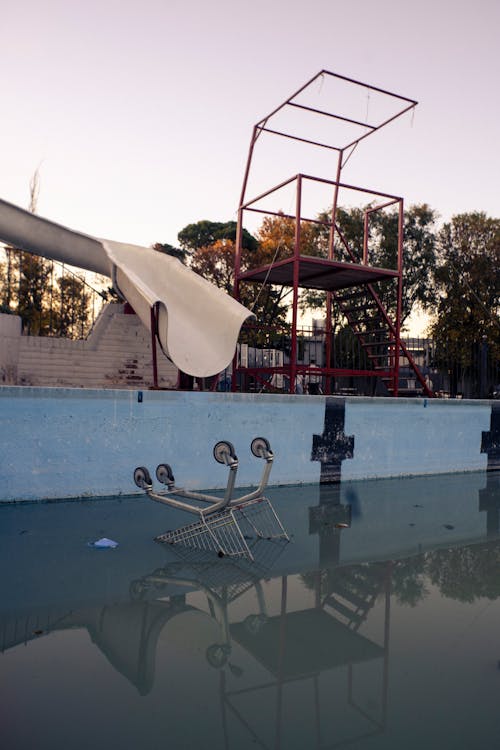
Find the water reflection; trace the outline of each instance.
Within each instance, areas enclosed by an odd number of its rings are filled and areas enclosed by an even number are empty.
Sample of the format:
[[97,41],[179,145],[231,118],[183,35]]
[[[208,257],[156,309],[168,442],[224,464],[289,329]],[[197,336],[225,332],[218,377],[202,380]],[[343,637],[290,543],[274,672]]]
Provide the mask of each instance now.
[[[136,550],[99,553],[64,548],[67,578],[53,562],[58,548],[40,545],[39,535],[20,561],[24,587],[21,594],[15,579],[3,576],[0,628],[4,674],[25,676],[14,697],[29,713],[47,676],[38,674],[37,690],[27,681],[41,654],[65,649],[64,633],[88,633],[93,649],[71,675],[63,663],[49,678],[71,687],[81,723],[71,745],[87,747],[86,725],[104,699],[107,712],[103,723],[122,728],[121,747],[138,746],[135,731],[144,722],[148,727],[146,747],[159,747],[168,728],[169,746],[230,748],[381,747],[420,747],[425,738],[427,747],[471,747],[473,730],[458,729],[461,705],[480,719],[485,748],[500,735],[497,714],[490,710],[491,678],[500,657],[500,642],[484,624],[490,607],[500,598],[499,477],[462,478],[460,498],[456,479],[440,480],[435,498],[430,480],[393,484],[394,497],[388,497],[389,482],[285,491],[275,501],[292,536],[291,544],[261,540],[254,547],[255,562],[205,555],[193,550],[176,551],[148,543]],[[49,710],[30,730],[6,726],[13,747],[54,746]],[[442,673],[472,682],[466,694],[458,698],[454,680],[439,697],[439,718],[432,686],[437,661]],[[11,508],[9,538],[20,533]],[[89,689],[89,671],[100,675],[93,694]],[[23,644],[33,649],[33,664],[18,649]],[[103,693],[98,684],[111,685],[117,700]],[[136,694],[124,693],[123,677]],[[122,682],[111,681],[109,666]],[[87,574],[74,578],[83,565]],[[30,513],[23,509],[23,527]],[[453,515],[458,502],[461,516]],[[457,648],[447,651],[454,638]],[[463,672],[454,673],[463,661]]]

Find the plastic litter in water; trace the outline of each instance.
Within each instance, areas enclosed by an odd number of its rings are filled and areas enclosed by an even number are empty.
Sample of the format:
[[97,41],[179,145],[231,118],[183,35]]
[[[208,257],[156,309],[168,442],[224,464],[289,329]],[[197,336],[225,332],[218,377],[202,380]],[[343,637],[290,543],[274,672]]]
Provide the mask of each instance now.
[[95,548],[101,549],[110,548],[114,549],[118,546],[117,542],[107,538],[102,538],[93,542],[89,542],[88,546]]

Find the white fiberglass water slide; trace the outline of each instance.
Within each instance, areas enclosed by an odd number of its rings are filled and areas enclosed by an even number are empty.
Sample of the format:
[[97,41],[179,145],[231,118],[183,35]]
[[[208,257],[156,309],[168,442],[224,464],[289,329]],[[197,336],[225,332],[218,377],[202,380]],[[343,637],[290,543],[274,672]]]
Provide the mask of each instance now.
[[40,217],[0,199],[0,241],[44,257],[108,276],[117,290],[130,304],[145,326],[150,330],[154,319],[160,344],[165,353],[181,371],[197,377],[206,377],[221,372],[231,362],[242,323],[253,314],[224,292],[187,268],[178,259],[145,247],[98,239],[69,229]]

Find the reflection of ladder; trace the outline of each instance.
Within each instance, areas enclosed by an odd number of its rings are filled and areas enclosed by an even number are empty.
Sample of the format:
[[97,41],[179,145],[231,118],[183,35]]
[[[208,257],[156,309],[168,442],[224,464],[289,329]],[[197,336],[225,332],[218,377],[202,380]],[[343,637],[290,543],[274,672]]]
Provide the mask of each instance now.
[[366,618],[370,610],[374,605],[383,585],[383,570],[372,569],[356,566],[345,570],[341,569],[331,570],[331,576],[328,581],[328,593],[322,603],[323,608],[328,608],[334,611],[335,616],[339,616],[345,620],[345,624],[350,630],[357,631]]

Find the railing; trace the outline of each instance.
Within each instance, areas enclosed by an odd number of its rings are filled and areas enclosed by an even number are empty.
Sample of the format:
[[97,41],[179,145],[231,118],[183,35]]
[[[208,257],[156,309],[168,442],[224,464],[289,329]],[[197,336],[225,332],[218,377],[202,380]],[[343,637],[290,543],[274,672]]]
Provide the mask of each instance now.
[[474,343],[457,347],[457,342],[430,342],[426,365],[426,375],[430,380],[433,390],[440,396],[446,398],[500,398],[500,359],[495,353],[495,349],[485,337]]
[[[326,363],[327,335],[324,328],[314,327],[302,327],[297,333],[297,393],[330,393],[340,395],[388,396],[387,390],[378,380],[376,371],[373,376],[357,374],[369,369],[366,351],[348,328],[343,328],[331,334],[330,363]],[[428,386],[441,398],[500,398],[500,362],[489,342],[483,339],[470,346],[462,346],[459,357],[456,349],[428,338],[402,337],[402,341],[423,375]],[[249,326],[244,327],[237,354],[237,367],[233,383],[236,390],[246,392],[289,393],[291,334],[289,329],[265,329]],[[402,352],[400,358],[399,396],[420,396],[425,394]],[[229,367],[219,378],[217,390],[230,390],[232,371]]]
[[96,287],[89,284],[89,275],[60,263],[44,259],[13,248],[4,248],[4,260],[0,265],[0,312],[14,314],[21,318],[23,335],[64,337],[74,339],[83,339],[87,337],[103,305],[112,295],[105,280],[92,273],[96,280]]

